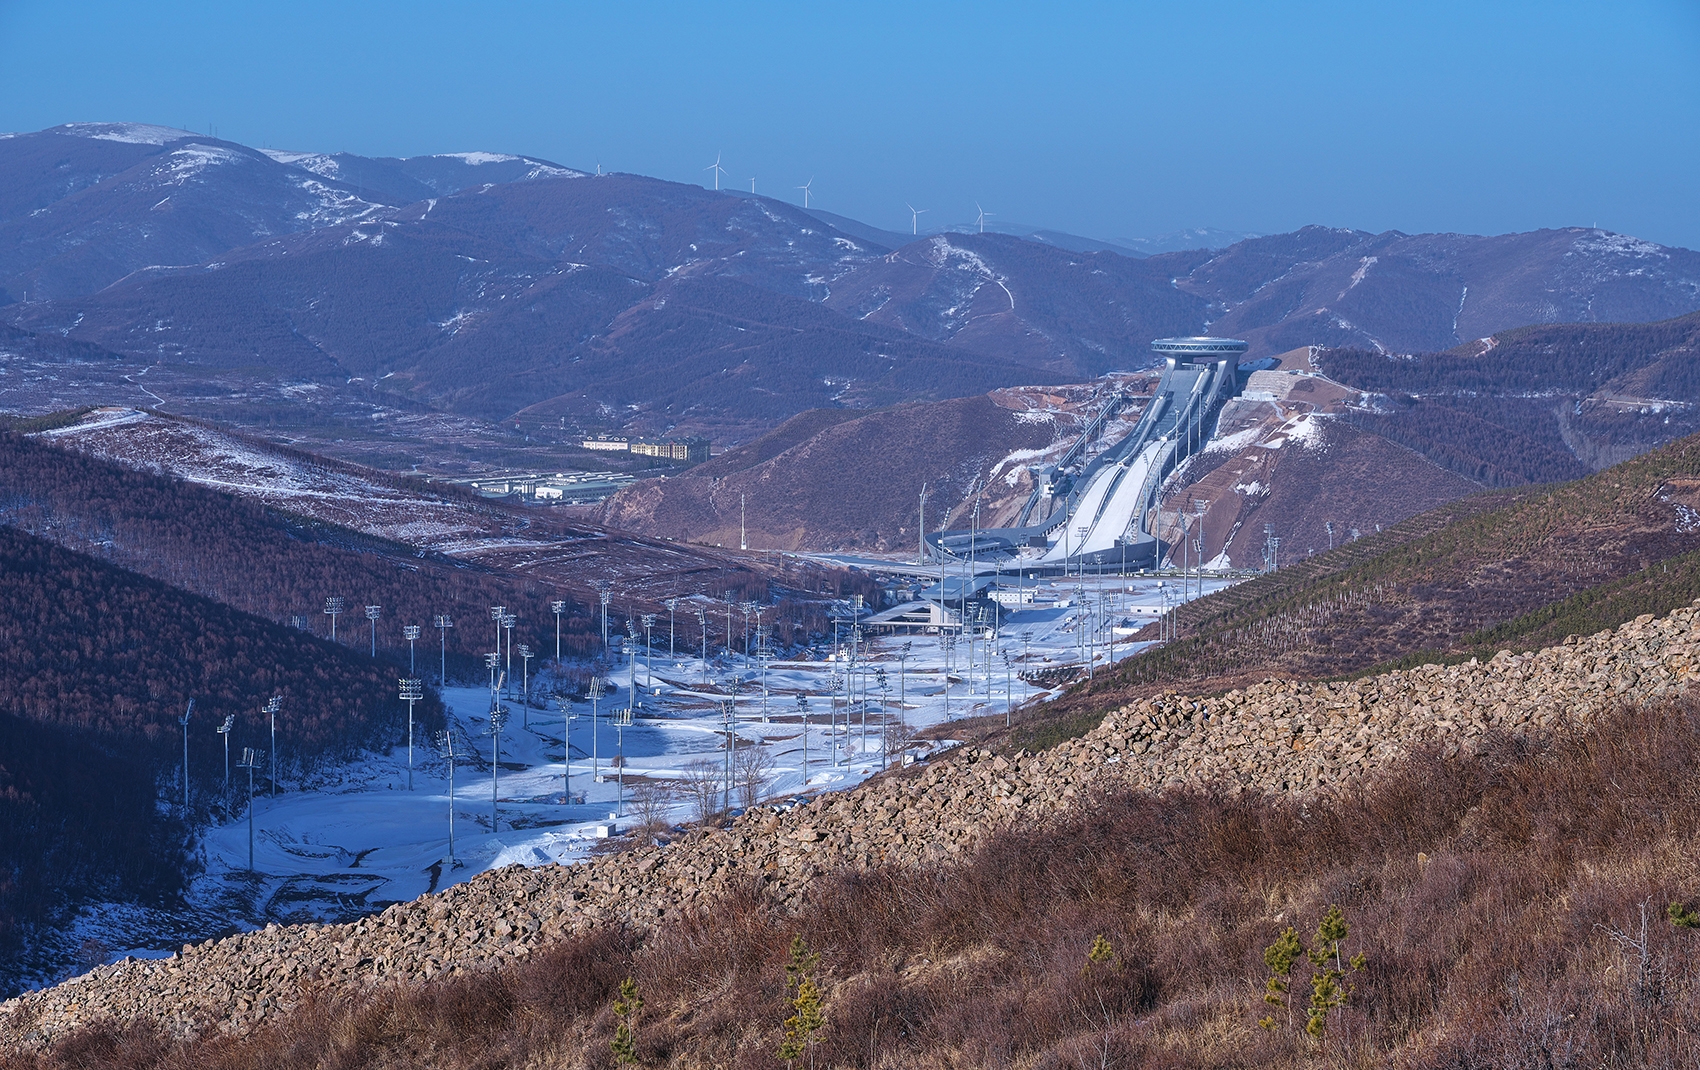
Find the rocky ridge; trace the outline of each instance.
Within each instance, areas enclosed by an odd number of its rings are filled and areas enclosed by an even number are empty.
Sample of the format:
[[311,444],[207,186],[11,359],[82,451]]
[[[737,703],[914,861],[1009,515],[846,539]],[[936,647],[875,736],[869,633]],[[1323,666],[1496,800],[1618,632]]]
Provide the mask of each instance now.
[[836,869],[950,863],[988,836],[1017,822],[1040,821],[1105,786],[1157,787],[1213,781],[1228,789],[1299,793],[1346,784],[1411,748],[1436,745],[1449,754],[1475,749],[1493,733],[1542,734],[1578,725],[1617,701],[1656,699],[1690,684],[1700,655],[1699,602],[1660,619],[1649,616],[1542,651],[1453,666],[1427,666],[1354,681],[1316,684],[1276,680],[1208,699],[1170,693],[1117,708],[1090,734],[1040,754],[964,750],[917,770],[816,799],[789,811],[751,810],[723,832],[694,832],[666,846],[650,845],[569,867],[505,868],[347,925],[279,926],[186,947],[166,960],[124,960],[0,1005],[0,1048],[41,1045],[97,1018],[153,1018],[181,1035],[213,1029],[240,1031],[297,1002],[308,988],[410,983],[501,966],[565,935],[596,925],[625,923],[643,927],[710,903],[734,887],[753,885],[788,909],[806,906],[810,881]]

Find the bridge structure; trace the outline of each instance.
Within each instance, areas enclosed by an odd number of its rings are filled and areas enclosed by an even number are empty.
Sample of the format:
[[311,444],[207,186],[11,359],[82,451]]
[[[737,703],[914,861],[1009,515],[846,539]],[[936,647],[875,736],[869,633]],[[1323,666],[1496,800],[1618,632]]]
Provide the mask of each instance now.
[[[1112,398],[1056,466],[1057,477],[1034,491],[1016,527],[929,532],[925,539],[936,561],[972,561],[998,571],[1044,572],[1061,571],[1114,572],[1157,565],[1168,549],[1151,529],[1165,480],[1188,458],[1207,446],[1220,405],[1239,392],[1237,362],[1249,347],[1243,340],[1188,336],[1154,341],[1153,350],[1167,362],[1151,403],[1130,432],[1086,461],[1086,447],[1125,398]],[[1048,496],[1051,503],[1042,520],[1030,520]]]

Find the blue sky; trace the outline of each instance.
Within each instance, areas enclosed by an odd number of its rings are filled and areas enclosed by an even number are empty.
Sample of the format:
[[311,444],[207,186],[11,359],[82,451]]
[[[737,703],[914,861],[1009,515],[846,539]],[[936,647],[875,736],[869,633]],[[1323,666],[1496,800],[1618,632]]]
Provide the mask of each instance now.
[[1372,230],[1502,232],[1592,223],[1659,242],[1700,248],[1700,0],[1359,3],[629,3],[248,2],[0,0],[0,129],[30,130],[75,120],[134,120],[189,127],[252,145],[391,156],[485,148],[708,185],[707,165],[722,152],[729,183],[790,199],[813,176],[817,207],[908,230],[906,201],[931,210],[924,223],[968,222],[977,201],[1000,218],[1102,237],[1139,237],[1197,225],[1267,233],[1315,223]]

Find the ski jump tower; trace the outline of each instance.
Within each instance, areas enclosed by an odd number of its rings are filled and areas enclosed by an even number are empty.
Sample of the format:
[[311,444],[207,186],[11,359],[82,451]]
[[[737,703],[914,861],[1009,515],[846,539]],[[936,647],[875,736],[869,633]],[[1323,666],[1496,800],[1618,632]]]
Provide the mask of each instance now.
[[[1055,568],[1110,572],[1155,565],[1163,551],[1147,520],[1155,516],[1164,480],[1210,441],[1212,421],[1224,401],[1238,393],[1237,361],[1249,348],[1245,341],[1210,337],[1156,339],[1152,349],[1167,361],[1151,403],[1130,433],[1059,482],[1044,520],[1026,526],[973,532],[933,532],[926,538],[935,554],[951,558],[974,556],[991,566],[1029,571]],[[1037,490],[1023,517],[1036,511],[1041,490]]]

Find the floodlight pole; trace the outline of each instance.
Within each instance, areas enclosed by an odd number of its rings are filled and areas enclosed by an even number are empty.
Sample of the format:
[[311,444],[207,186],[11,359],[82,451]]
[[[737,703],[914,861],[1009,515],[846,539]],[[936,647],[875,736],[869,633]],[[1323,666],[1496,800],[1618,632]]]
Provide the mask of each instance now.
[[557,691],[557,704],[563,716],[563,777],[564,785],[563,806],[571,801],[570,785],[570,723],[577,718],[569,700],[560,697]]
[[663,602],[669,613],[669,661],[676,661],[675,644],[675,631],[674,627],[675,613],[679,600],[675,598],[668,598]]
[[565,609],[566,604],[564,600],[553,600],[551,604],[551,609],[555,617],[555,637],[556,643],[555,664],[557,673],[559,674],[561,658],[561,617]]
[[807,695],[800,692],[797,697],[797,703],[802,722],[802,737],[803,745],[802,768],[802,788],[806,791],[808,783],[809,752],[808,748],[809,704]]
[[403,627],[403,638],[409,642],[410,654],[410,676],[416,674],[415,644],[422,634],[422,628],[417,625],[408,625]]
[[375,605],[367,605],[365,608],[365,615],[371,622],[371,656],[375,658],[375,644],[376,624],[381,615],[381,606]]
[[[836,695],[840,682],[840,675],[835,672],[831,679],[833,691],[829,704],[829,742],[831,748],[832,768],[838,768],[839,751],[836,733],[837,718],[836,713]],[[848,671],[842,676],[846,689],[846,724],[848,724]]]
[[454,626],[452,618],[449,614],[440,614],[435,617],[434,625],[440,631],[440,666],[439,687],[446,687],[446,630]]
[[245,748],[239,767],[248,769],[248,776],[249,872],[255,872],[254,853],[255,849],[253,783],[253,771],[260,764],[261,758],[260,754],[251,748]]
[[636,706],[635,695],[629,697],[630,706],[615,713],[615,723],[617,730],[617,803],[616,816],[623,816],[623,775],[624,767],[623,744],[623,728],[632,724]]
[[326,597],[323,612],[331,618],[331,641],[335,643],[337,634],[337,618],[345,609],[345,600],[340,597]]
[[900,695],[899,718],[901,724],[906,715],[906,662],[911,650],[912,643],[906,642],[901,646],[899,655],[900,667]]
[[733,756],[735,745],[735,694],[731,701],[722,701],[721,706],[723,728],[726,734],[726,752],[724,763],[723,796],[722,814],[730,810],[730,795],[732,778]]
[[276,732],[277,728],[276,719],[281,706],[281,695],[274,695],[266,704],[263,711],[269,715],[270,725],[271,757],[271,778],[272,782],[271,791],[272,799],[276,799],[278,778],[277,769],[277,745]]
[[644,614],[641,619],[645,639],[646,661],[646,686],[653,686],[652,655],[652,648],[650,638],[651,630],[656,620],[656,614]]
[[492,833],[499,832],[499,774],[500,732],[506,721],[506,711],[500,706],[498,689],[492,689],[491,708],[489,714],[490,733],[493,744],[492,767]]
[[597,676],[592,679],[589,692],[593,707],[591,721],[593,772],[593,786],[599,776],[599,765],[597,735],[598,713],[598,701],[605,693],[601,678]]
[[[504,679],[511,679],[511,663],[513,652],[513,639],[512,632],[518,617],[512,613],[508,613],[501,619],[501,627],[506,630],[507,634],[506,656],[504,666]],[[506,695],[506,686],[504,682],[503,694]]]
[[521,643],[519,649],[522,660],[522,688],[524,713],[523,714],[523,725],[528,728],[529,724],[529,660],[535,655],[529,645]]
[[224,737],[224,787],[227,799],[228,793],[230,764],[229,743],[234,721],[234,714],[227,716],[221,727],[216,730]]
[[611,599],[611,588],[606,584],[600,584],[598,587],[601,611],[601,622],[602,636],[604,643],[604,657],[608,658],[609,654],[608,610]]
[[185,711],[178,721],[183,729],[183,762],[182,766],[183,788],[183,811],[186,818],[189,811],[188,739],[188,727],[195,703],[195,699],[190,697]]
[[701,645],[700,649],[703,669],[703,684],[706,688],[708,682],[707,669],[708,646],[707,641],[706,610],[699,605],[695,610],[701,629]]
[[399,682],[399,697],[408,705],[408,790],[413,791],[413,769],[414,765],[413,746],[414,722],[414,703],[423,699],[422,679],[416,678],[401,678]]
[[454,844],[454,771],[457,756],[455,752],[452,730],[443,730],[438,737],[439,744],[444,751],[448,766],[448,798],[449,802],[448,825],[449,856],[452,869],[455,863]]

